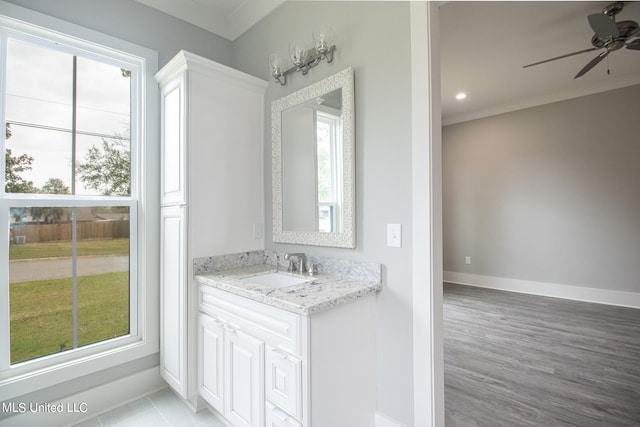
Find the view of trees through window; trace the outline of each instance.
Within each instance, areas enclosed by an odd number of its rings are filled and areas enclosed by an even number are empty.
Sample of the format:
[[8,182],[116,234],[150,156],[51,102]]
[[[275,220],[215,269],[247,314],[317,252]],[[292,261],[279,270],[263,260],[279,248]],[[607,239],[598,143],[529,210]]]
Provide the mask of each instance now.
[[[9,251],[9,269],[10,361],[16,363],[130,334],[130,222],[136,202],[131,202],[131,72],[121,67],[15,39],[8,39],[6,54],[6,77],[5,170],[4,197],[10,200]],[[113,196],[113,201],[106,200],[103,196]]]

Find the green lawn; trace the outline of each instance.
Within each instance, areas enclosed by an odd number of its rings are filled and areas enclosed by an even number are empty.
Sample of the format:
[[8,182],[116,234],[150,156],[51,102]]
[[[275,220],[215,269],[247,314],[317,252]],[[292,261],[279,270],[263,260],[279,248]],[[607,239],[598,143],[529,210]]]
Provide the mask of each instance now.
[[[46,280],[10,284],[10,305],[11,363],[27,360],[73,348],[72,293],[71,278],[66,279]],[[78,277],[78,345],[82,346],[129,333],[129,282],[128,271],[90,276]],[[128,239],[119,239],[127,241],[127,254],[128,250]]]
[[[14,244],[10,245],[10,250],[9,254],[10,260],[56,257],[66,257],[71,256],[71,241],[56,241],[54,242],[29,243],[18,245]],[[80,240],[77,244],[77,256],[102,255],[129,255],[129,238],[122,238],[119,239]]]

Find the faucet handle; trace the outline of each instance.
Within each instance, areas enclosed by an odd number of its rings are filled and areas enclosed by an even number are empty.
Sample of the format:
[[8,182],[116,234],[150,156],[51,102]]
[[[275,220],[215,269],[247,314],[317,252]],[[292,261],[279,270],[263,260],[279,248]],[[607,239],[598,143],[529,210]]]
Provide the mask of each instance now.
[[[289,264],[288,271],[296,271],[302,275],[305,271],[305,253],[287,253],[283,256],[285,260],[289,260]],[[296,263],[290,258],[297,258],[298,260],[297,269],[296,267]]]
[[307,267],[309,277],[310,276],[315,276],[317,273],[318,272],[317,265],[313,263],[309,263]]

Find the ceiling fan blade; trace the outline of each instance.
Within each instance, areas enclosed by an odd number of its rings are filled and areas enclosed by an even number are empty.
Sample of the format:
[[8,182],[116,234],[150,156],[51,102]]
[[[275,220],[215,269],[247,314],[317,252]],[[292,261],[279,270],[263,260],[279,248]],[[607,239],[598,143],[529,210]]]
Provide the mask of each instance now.
[[592,60],[583,68],[582,68],[574,78],[575,79],[576,79],[582,76],[592,69],[594,67],[607,56],[610,52],[608,49],[600,54]]
[[638,39],[631,42],[626,46],[628,50],[629,49],[636,50],[640,50],[640,39]]
[[630,33],[629,34],[626,38],[640,37],[640,26],[638,27]]
[[619,36],[619,31],[617,26],[613,20],[608,16],[602,13],[597,13],[588,15],[588,22],[598,38],[602,39],[615,38]]
[[527,68],[533,66],[549,62],[568,57],[583,53],[584,53],[601,49],[602,48],[591,47],[593,48],[590,48],[575,52],[548,59],[530,64],[523,66],[523,68]]

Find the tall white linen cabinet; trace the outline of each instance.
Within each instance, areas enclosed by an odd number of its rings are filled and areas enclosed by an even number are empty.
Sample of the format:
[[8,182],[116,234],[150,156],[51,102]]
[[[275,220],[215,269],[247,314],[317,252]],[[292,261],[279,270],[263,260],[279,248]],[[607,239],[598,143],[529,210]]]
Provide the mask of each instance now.
[[198,289],[193,279],[193,258],[263,249],[264,243],[260,232],[264,216],[263,169],[264,96],[268,82],[182,50],[155,75],[161,89],[162,141],[161,196],[161,267],[160,372],[165,381],[195,409],[199,406],[197,376],[197,355]]

